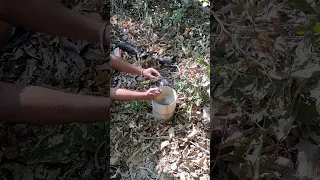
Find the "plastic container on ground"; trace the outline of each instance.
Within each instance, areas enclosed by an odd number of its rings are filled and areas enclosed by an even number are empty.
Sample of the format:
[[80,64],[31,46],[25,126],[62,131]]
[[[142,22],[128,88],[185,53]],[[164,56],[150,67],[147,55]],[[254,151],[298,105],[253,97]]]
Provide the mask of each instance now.
[[154,117],[158,120],[164,121],[168,121],[172,119],[174,115],[175,111],[177,98],[177,94],[175,90],[167,86],[164,86],[160,88],[161,90],[161,95],[154,101],[152,101],[152,113]]

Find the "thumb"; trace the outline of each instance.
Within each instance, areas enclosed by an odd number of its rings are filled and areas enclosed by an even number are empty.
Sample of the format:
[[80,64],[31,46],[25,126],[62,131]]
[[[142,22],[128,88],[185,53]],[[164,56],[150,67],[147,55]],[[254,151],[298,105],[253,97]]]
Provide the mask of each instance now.
[[161,94],[158,90],[154,90],[153,92],[152,90],[152,94],[155,96],[157,96]]
[[146,72],[144,75],[145,77],[153,79],[153,76],[150,72]]
[[158,88],[150,88],[149,91],[158,91]]
[[150,88],[149,91],[156,94],[160,94],[160,92],[158,88]]

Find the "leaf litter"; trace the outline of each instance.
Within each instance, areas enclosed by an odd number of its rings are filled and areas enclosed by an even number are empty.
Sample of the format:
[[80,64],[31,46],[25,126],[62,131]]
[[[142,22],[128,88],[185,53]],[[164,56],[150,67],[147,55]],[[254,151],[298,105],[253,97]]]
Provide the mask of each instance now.
[[[158,70],[168,82],[169,86],[175,88],[179,95],[175,116],[171,122],[157,122],[152,115],[152,107],[150,103],[145,101],[131,102],[113,102],[111,110],[111,158],[114,165],[111,165],[112,178],[135,179],[209,179],[210,152],[209,127],[210,120],[209,101],[209,74],[210,70],[209,63],[209,14],[203,11],[201,4],[197,1],[190,1],[186,4],[177,2],[147,1],[130,1],[125,4],[115,1],[113,9],[111,21],[113,25],[111,33],[111,37],[118,39],[122,37],[142,50],[138,61],[132,56],[125,54],[123,58],[131,63],[144,68],[152,67]],[[111,81],[111,87],[116,87],[139,91],[145,91],[158,85],[154,82],[135,75],[121,73],[113,73]],[[135,7],[139,11],[130,11],[131,7]],[[126,32],[125,36],[121,33]]]
[[[93,123],[80,125],[74,124],[70,125],[50,126],[12,125],[4,123],[0,123],[0,179],[13,179],[17,180],[24,179],[28,180],[39,179],[49,180],[64,179],[102,179],[107,177],[105,172],[107,155],[104,152],[104,138],[106,124]],[[67,92],[87,94],[98,93],[103,96],[107,96],[109,89],[109,81],[99,79],[99,83],[93,82],[99,74],[104,74],[105,79],[109,79],[109,74],[105,70],[97,67],[103,64],[103,57],[98,45],[83,41],[66,38],[60,38],[46,35],[39,33],[33,33],[29,40],[9,53],[2,54],[0,57],[0,80],[5,82],[29,85],[34,85]],[[80,11],[101,19],[98,9],[89,10],[95,3],[98,7],[101,1],[70,1],[62,0],[62,2],[76,11]],[[80,5],[76,8],[78,2]]]
[[318,153],[319,135],[318,125],[320,116],[319,112],[319,42],[318,30],[319,16],[319,2],[311,0],[293,1],[272,0],[250,1],[235,0],[233,1],[213,2],[211,6],[211,14],[213,18],[211,37],[211,79],[211,87],[214,105],[211,135],[211,175],[213,179],[319,179],[319,157]]

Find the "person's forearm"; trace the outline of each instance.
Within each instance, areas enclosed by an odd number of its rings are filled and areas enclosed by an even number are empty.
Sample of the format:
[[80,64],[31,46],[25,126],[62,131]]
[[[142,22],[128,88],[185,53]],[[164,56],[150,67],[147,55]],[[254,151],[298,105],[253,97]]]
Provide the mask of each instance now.
[[112,100],[121,101],[125,101],[140,100],[144,100],[145,98],[145,93],[143,92],[138,92],[124,89],[112,88],[111,87],[110,94],[110,99]]
[[110,54],[110,67],[113,69],[118,70],[122,72],[134,74],[141,75],[142,68],[137,67],[133,65],[121,58],[117,56]]
[[77,123],[81,123],[103,121],[109,120],[110,106],[110,98],[103,98],[70,94],[39,87],[8,84],[0,82],[0,121],[4,121],[10,123],[40,124],[54,124]]
[[[63,36],[98,42],[100,41],[100,30],[103,24],[93,19],[80,14],[69,9],[56,0],[0,0],[0,19],[12,24],[22,26],[39,32],[46,33],[57,36]],[[110,31],[109,26],[106,30],[106,36],[109,36]],[[109,45],[109,38],[106,37],[104,44]]]

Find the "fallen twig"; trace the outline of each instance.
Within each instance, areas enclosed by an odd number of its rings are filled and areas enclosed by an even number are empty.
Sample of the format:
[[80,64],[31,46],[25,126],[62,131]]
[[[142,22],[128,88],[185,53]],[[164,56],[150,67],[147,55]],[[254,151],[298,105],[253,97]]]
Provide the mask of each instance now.
[[195,146],[203,151],[208,154],[210,154],[210,151],[207,150],[202,147],[196,143],[193,143],[192,141],[188,141]]
[[35,149],[39,147],[39,146],[44,140],[55,132],[58,126],[55,126],[54,130],[51,132],[47,134],[39,140],[39,141],[34,147],[31,151],[29,155],[29,157],[30,157]]
[[[219,150],[217,156],[216,156],[214,164],[210,171],[211,172],[215,167],[217,163],[219,156],[221,152],[221,149],[219,146]],[[226,133],[228,120],[226,120],[224,125],[224,127],[225,125],[224,130],[222,138],[222,142],[224,141],[225,135]],[[230,105],[229,112],[228,114],[230,114],[232,109],[232,105],[231,107]],[[220,143],[220,146],[223,144],[223,143]]]
[[101,143],[98,147],[95,153],[95,157],[94,160],[96,169],[98,170],[102,169],[99,163],[98,156],[99,153],[102,147],[104,146],[105,142],[105,141]]
[[237,49],[238,50],[245,56],[246,56],[246,54],[240,47],[240,46],[237,41],[235,41],[232,34],[225,28],[224,24],[218,17],[215,11],[211,10],[209,10],[206,8],[204,8],[205,10],[210,12],[214,17],[216,21],[217,21],[220,26],[221,30],[221,32],[225,32],[234,42]]

